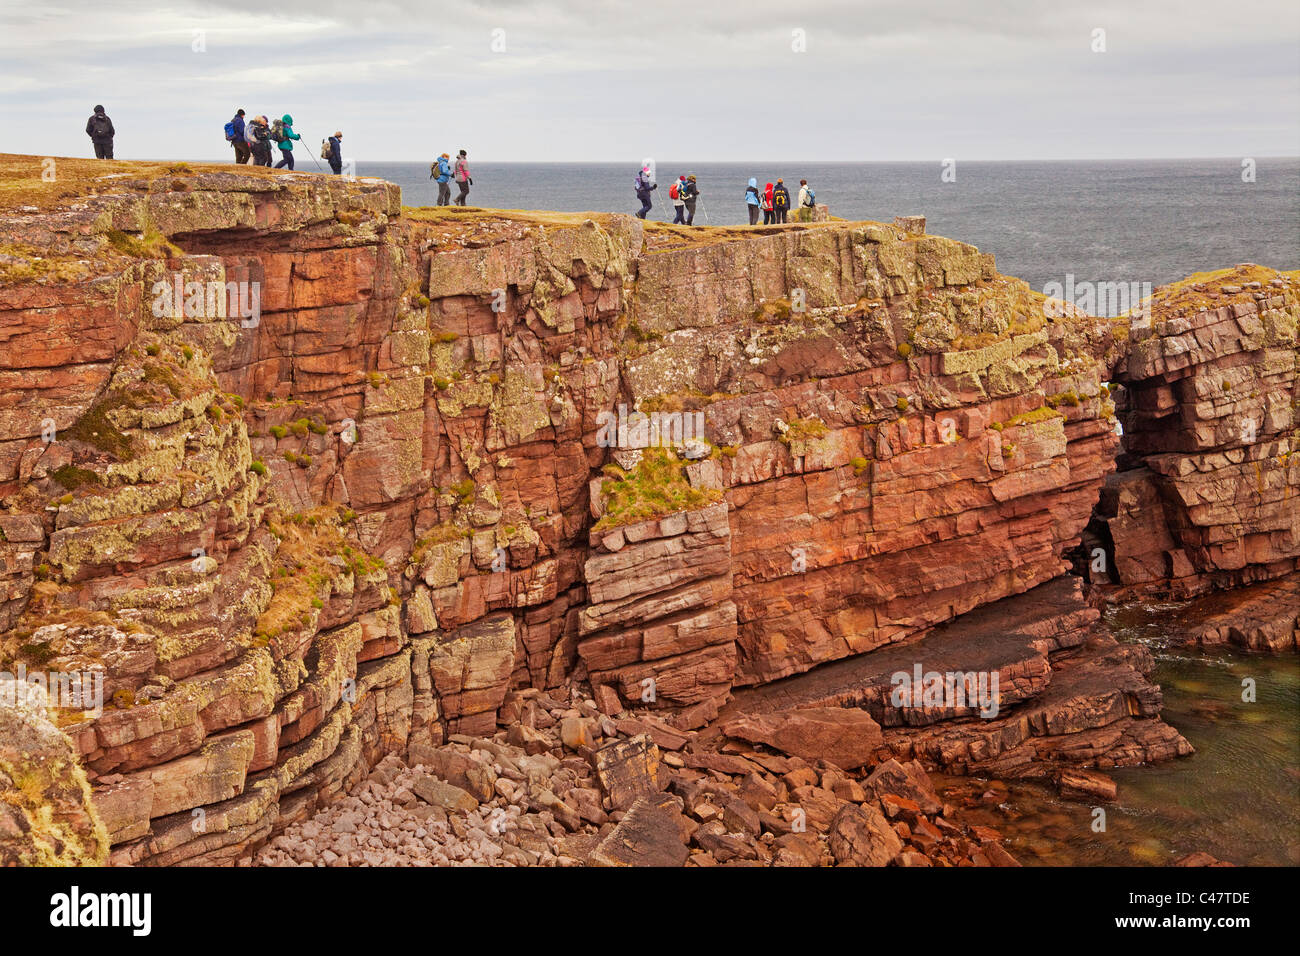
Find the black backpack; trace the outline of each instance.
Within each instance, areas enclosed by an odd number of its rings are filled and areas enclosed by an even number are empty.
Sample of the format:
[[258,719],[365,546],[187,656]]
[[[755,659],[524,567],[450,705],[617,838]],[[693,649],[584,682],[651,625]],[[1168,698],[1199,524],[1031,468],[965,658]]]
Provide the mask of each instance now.
[[90,121],[92,136],[105,137],[109,135],[112,128],[111,122],[107,116],[103,114],[94,114]]

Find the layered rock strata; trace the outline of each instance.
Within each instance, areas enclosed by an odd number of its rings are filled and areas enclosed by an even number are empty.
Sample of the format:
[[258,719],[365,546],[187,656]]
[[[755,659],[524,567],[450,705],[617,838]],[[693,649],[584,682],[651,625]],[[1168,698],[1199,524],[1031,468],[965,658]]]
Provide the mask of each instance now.
[[[90,166],[78,194],[10,210],[0,272],[0,623],[6,660],[52,671],[100,670],[108,699],[102,715],[62,717],[119,863],[229,863],[359,782],[384,755],[530,725],[527,695],[586,681],[608,712],[659,712],[692,729],[711,721],[734,688],[769,684],[833,661],[870,660],[984,604],[1028,593],[1059,577],[1091,514],[1118,443],[1104,382],[1117,346],[1112,323],[1066,309],[1061,317],[972,246],[883,225],[831,222],[769,230],[668,231],[627,218],[405,210],[393,185],[304,175]],[[1141,680],[1143,663],[1086,628],[1056,624],[1013,645],[971,638],[974,657],[995,656],[1033,730],[992,743],[949,733],[966,715],[908,729],[880,713],[893,751],[968,769],[1074,759],[1096,767],[1172,755],[1178,742],[1154,729],[1158,694]],[[666,416],[700,413],[704,433],[674,449],[609,448],[600,418],[618,407]],[[1083,716],[1095,704],[1113,721]]]

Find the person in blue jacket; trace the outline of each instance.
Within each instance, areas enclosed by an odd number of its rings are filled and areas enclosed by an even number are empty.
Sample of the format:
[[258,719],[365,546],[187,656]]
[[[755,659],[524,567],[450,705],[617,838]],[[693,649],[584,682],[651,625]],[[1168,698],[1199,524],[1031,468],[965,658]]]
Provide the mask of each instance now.
[[449,206],[451,201],[449,183],[453,174],[449,152],[443,152],[431,167],[430,178],[434,178],[438,186],[436,206]]
[[757,184],[756,178],[750,178],[748,184],[745,194],[745,198],[748,212],[749,224],[752,226],[757,224],[759,215],[761,210],[761,196]]
[[293,147],[292,140],[301,140],[301,136],[292,130],[293,119],[291,115],[285,114],[282,118],[284,133],[284,138],[277,144],[282,154],[282,159],[274,165],[276,169],[286,167],[290,170],[294,170]]

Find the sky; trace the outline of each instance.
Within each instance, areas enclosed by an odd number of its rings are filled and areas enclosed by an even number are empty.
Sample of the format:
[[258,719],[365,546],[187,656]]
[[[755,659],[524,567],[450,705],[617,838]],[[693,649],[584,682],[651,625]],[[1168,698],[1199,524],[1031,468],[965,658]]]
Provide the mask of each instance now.
[[94,104],[102,103],[117,126],[116,158],[229,159],[221,128],[238,107],[253,115],[291,113],[308,146],[341,128],[347,157],[363,161],[421,161],[465,147],[478,161],[628,161],[659,155],[689,156],[699,161],[786,160],[847,161],[1155,158],[1300,155],[1300,4],[1290,0],[908,0],[786,0],[585,0],[275,0],[171,0],[166,5],[119,0],[0,0],[0,152],[91,156],[84,126]]

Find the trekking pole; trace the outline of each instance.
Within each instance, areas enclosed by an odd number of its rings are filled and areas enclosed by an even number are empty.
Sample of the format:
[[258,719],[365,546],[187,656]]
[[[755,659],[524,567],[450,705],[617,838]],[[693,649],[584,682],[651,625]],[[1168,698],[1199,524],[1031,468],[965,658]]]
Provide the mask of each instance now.
[[700,201],[700,206],[701,210],[704,214],[705,219],[707,224],[712,225],[708,215],[706,206],[704,204],[702,198]]
[[318,170],[322,171],[323,173],[323,169],[319,166],[319,162],[314,152],[311,155]]

